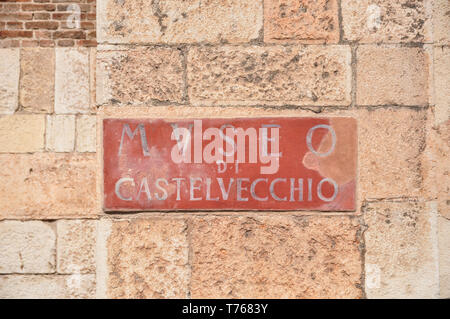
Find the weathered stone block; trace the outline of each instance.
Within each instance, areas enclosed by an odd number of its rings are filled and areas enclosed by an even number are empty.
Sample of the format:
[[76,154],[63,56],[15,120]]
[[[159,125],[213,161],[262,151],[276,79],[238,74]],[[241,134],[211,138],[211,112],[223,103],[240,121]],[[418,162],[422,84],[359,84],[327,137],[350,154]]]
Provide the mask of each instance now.
[[335,43],[339,42],[338,4],[336,0],[303,1],[285,0],[264,0],[264,38],[265,42],[288,42],[311,43]]
[[96,152],[96,116],[85,115],[77,118],[76,123],[76,152]]
[[75,116],[71,115],[48,115],[47,118],[46,143],[46,149],[51,151],[60,152],[69,152],[73,151],[74,147],[75,139]]
[[[448,47],[435,47],[434,50],[434,93],[435,115],[435,124],[439,125],[440,123],[444,123],[450,119],[450,48]],[[449,15],[450,13],[450,7],[449,9]]]
[[258,104],[279,105],[350,105],[351,77],[351,70],[350,66],[351,58],[350,48],[346,46],[337,46],[325,47],[321,46],[293,47],[274,46],[270,47],[234,47],[227,46],[219,48],[207,47],[190,48],[188,55],[188,72],[189,94],[191,103],[198,105],[229,104],[234,105],[253,105]]
[[450,298],[450,220],[441,216],[439,219],[439,267],[440,277],[439,275],[440,283],[440,298]]
[[155,101],[162,102],[183,102],[184,96],[184,84],[183,75],[182,56],[181,52],[175,49],[163,48],[148,48],[143,47],[135,49],[114,49],[102,51],[97,51],[97,104],[113,103],[114,104],[136,104],[151,103]]
[[382,0],[341,0],[344,40],[357,41],[361,43],[391,43],[414,42],[431,42],[431,0],[400,0],[396,1]]
[[55,85],[54,81],[55,77],[55,51],[51,48],[23,48],[21,51],[21,67],[20,90],[20,98],[19,102],[22,110],[28,112],[51,113],[54,108],[54,89]]
[[11,218],[50,219],[55,218],[96,217],[96,175],[95,171],[96,161],[94,154],[86,154],[80,155],[74,154],[37,153],[35,154],[0,154],[0,161],[0,179],[3,183],[0,183],[0,219]]
[[404,47],[372,46],[360,46],[357,50],[357,104],[370,106],[377,105],[395,105],[426,106],[428,103],[428,77],[430,58],[428,54],[423,48],[410,47]]
[[0,51],[0,114],[13,114],[18,107],[18,92],[20,69],[20,53],[18,48],[11,48],[3,49],[3,47]]
[[359,110],[358,128],[359,132],[358,165],[360,169],[359,176],[359,185],[360,199],[375,198],[387,198],[407,196],[419,196],[423,187],[421,154],[425,147],[426,111],[418,109],[377,109]]
[[434,36],[433,42],[436,44],[450,44],[450,2],[447,0],[433,0],[433,38]]
[[262,217],[196,217],[191,219],[190,226],[192,256],[191,261],[192,276],[191,281],[191,297],[197,298],[362,298],[361,275],[361,258],[359,249],[361,228],[356,218],[347,216],[334,216],[330,217],[308,216],[300,217],[284,216]]
[[91,298],[95,298],[95,275],[5,275],[0,277],[0,298],[5,299],[70,299]]
[[55,251],[56,237],[51,225],[40,221],[29,221],[25,222],[17,221],[4,221],[0,223],[0,241],[2,248],[0,251],[0,274],[11,273],[50,273],[55,271]]
[[432,298],[437,297],[439,293],[437,243],[437,211],[429,204],[418,202],[405,202],[387,201],[383,202],[369,202],[363,207],[364,218],[368,229],[364,232],[365,240],[366,293],[368,298]]
[[82,48],[56,48],[55,98],[55,113],[62,114],[90,113],[90,95],[89,88],[90,84],[89,71],[89,48]]
[[97,225],[97,221],[83,220],[58,220],[57,224],[57,269],[58,273],[74,274],[87,273],[95,273],[95,244]]
[[0,117],[0,153],[16,153],[35,152],[43,150],[44,146],[45,124],[45,115],[30,115],[16,114],[14,115],[9,115]]
[[115,221],[102,220],[98,230],[103,233],[99,235],[99,251],[106,251],[103,262],[106,269],[98,269],[98,273],[103,274],[104,282],[99,282],[100,286],[105,285],[104,297],[113,298],[186,298],[188,294],[188,288],[189,278],[187,226],[183,219],[165,218],[143,218]]
[[210,42],[218,43],[223,41],[228,42],[247,42],[258,38],[262,29],[263,11],[262,1],[246,0],[230,0],[226,1],[218,0],[203,1],[199,0],[184,1],[162,0],[157,1],[137,0],[124,0],[120,1],[106,0],[97,1],[98,11],[97,23],[98,43],[187,43]]

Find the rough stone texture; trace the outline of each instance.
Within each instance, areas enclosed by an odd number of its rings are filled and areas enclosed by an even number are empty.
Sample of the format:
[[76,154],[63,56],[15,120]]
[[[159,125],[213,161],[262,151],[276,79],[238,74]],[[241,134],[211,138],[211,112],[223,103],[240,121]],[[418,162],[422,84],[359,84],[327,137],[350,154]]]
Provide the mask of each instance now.
[[14,115],[9,115],[0,117],[0,153],[20,153],[41,151],[44,147],[45,121],[45,115],[28,115],[16,114]]
[[221,48],[203,47],[190,49],[188,55],[188,71],[189,95],[191,103],[198,105],[227,104],[242,105],[256,104],[279,105],[289,104],[298,105],[350,105],[350,90],[351,74],[350,63],[351,57],[350,48],[345,46],[332,46],[284,47],[280,46],[268,47],[234,47],[226,46]]
[[450,220],[446,218],[440,217],[439,220],[439,255],[440,287],[440,298],[450,298],[450,235]]
[[438,126],[428,126],[426,146],[423,163],[423,173],[425,196],[431,200],[438,202],[438,208],[440,215],[450,219],[450,167],[449,163],[450,153],[450,120],[448,120]]
[[77,118],[76,127],[76,152],[96,152],[96,116],[83,115]]
[[[435,114],[436,119],[435,124],[439,124],[448,121],[450,117],[450,48],[449,47],[435,47],[434,50],[434,92]],[[450,8],[449,10],[449,16],[450,14]],[[450,21],[450,15],[449,18]]]
[[95,298],[95,275],[2,275],[0,278],[0,299],[25,299],[48,299],[61,298],[65,299],[74,298],[78,299],[83,298]]
[[437,243],[437,211],[425,203],[413,202],[387,202],[378,202],[368,203],[363,207],[364,218],[368,227],[364,234],[365,238],[366,292],[368,298],[432,298],[437,297],[439,293]]
[[107,297],[114,298],[186,298],[188,293],[188,285],[190,272],[188,262],[187,226],[184,220],[166,217],[162,219],[154,218],[125,220],[112,222],[110,233],[106,244],[108,269],[107,290]]
[[58,273],[76,274],[79,273],[95,273],[95,242],[97,225],[97,221],[83,220],[59,220],[57,224],[57,269]]
[[15,48],[16,49],[0,49],[0,114],[13,114],[18,107],[18,91],[20,71],[20,54],[19,49]]
[[19,101],[21,110],[29,112],[51,113],[54,108],[54,93],[55,53],[54,49],[48,48],[21,48],[21,67],[20,90],[20,97]]
[[357,41],[361,43],[393,43],[416,42],[429,42],[431,39],[431,13],[430,0],[398,0],[394,1],[386,0],[341,0],[344,40]]
[[56,237],[54,231],[50,225],[40,221],[29,221],[25,222],[17,221],[4,221],[0,223],[0,241],[2,249],[0,249],[0,273],[50,273],[55,271],[55,243]]
[[55,114],[63,114],[89,113],[90,109],[89,74],[89,48],[56,48],[55,94]]
[[144,0],[124,0],[120,1],[108,0],[101,0],[96,2],[98,7],[98,42],[121,43],[169,43],[228,42],[247,42],[258,38],[262,28],[263,12],[262,1],[248,0],[202,0],[179,1],[167,0],[152,1]]
[[450,1],[446,0],[433,0],[433,34],[434,40],[433,38],[435,44],[450,44]]
[[46,144],[46,149],[50,151],[61,152],[69,152],[73,151],[74,147],[75,139],[75,116],[71,115],[52,115],[47,117]]
[[0,154],[0,161],[0,179],[3,183],[0,183],[0,219],[11,218],[51,219],[55,218],[96,217],[96,175],[95,171],[96,163],[95,154],[86,154],[80,155],[72,154],[37,153],[35,154]]
[[360,110],[358,122],[359,136],[358,134],[359,146],[358,150],[359,158],[358,163],[359,169],[359,185],[360,199],[373,198],[386,198],[406,196],[419,196],[423,187],[421,154],[425,147],[426,112],[419,109],[391,109]]
[[361,229],[356,218],[347,216],[320,217],[316,216],[293,217],[287,216],[265,217],[198,217],[192,218],[190,226],[192,254],[191,261],[192,272],[191,285],[191,298],[351,298],[362,297],[361,280],[361,258],[358,248],[360,244],[359,233]]
[[374,46],[360,46],[357,50],[357,105],[400,105],[423,106],[428,104],[428,77],[430,58],[425,50],[421,48]]
[[264,38],[265,42],[282,42],[321,43],[335,43],[339,42],[338,0],[301,1],[291,0],[264,0]]
[[155,101],[174,102],[182,103],[184,96],[184,83],[183,79],[184,73],[182,63],[182,55],[179,50],[167,48],[148,48],[143,47],[135,49],[114,49],[97,52],[97,104],[111,103],[130,104],[138,104],[147,103]]

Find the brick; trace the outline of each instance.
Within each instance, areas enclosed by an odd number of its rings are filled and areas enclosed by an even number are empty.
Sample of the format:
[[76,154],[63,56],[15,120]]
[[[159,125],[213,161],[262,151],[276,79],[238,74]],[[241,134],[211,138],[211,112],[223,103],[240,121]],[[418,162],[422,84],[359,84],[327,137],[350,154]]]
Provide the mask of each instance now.
[[450,44],[450,2],[447,0],[433,0],[433,35],[435,44]]
[[25,222],[17,221],[4,221],[0,223],[0,241],[2,245],[0,252],[0,274],[11,273],[50,273],[55,271],[55,253],[56,235],[50,224],[39,221],[29,221]]
[[366,293],[368,298],[434,298],[438,296],[439,288],[438,274],[437,237],[437,212],[427,203],[402,201],[398,202],[384,202],[369,202],[363,208],[364,218],[367,225],[367,229],[364,234],[365,240]]
[[0,74],[1,78],[0,83],[0,114],[13,114],[18,107],[18,90],[20,70],[20,54],[19,49],[0,49]]
[[42,151],[44,146],[45,123],[45,119],[43,115],[21,115],[17,114],[15,115],[11,115],[0,117],[0,153],[21,153]]
[[439,220],[439,255],[440,289],[440,298],[450,298],[450,235],[450,220],[446,218],[440,217]]
[[54,21],[34,21],[30,22],[26,22],[25,25],[26,29],[42,29],[55,30],[58,28],[59,24],[58,22]]
[[390,109],[359,110],[358,119],[358,138],[359,142],[358,151],[358,165],[360,169],[358,187],[361,199],[372,198],[387,198],[407,196],[419,196],[423,187],[421,154],[425,147],[426,111],[414,109]]
[[99,281],[99,286],[105,285],[104,297],[113,298],[187,298],[190,271],[188,261],[188,244],[186,223],[183,219],[165,218],[140,218],[127,220],[107,221],[103,220],[102,233],[101,237],[105,240],[100,246],[105,248],[106,253],[104,262],[106,269],[98,269],[99,274],[105,273],[104,283]]
[[246,0],[229,0],[225,2],[216,0],[210,1],[193,0],[188,2],[163,0],[154,3],[144,0],[128,0],[121,2],[110,0],[99,0],[97,4],[99,16],[97,17],[99,32],[99,42],[118,43],[195,43],[202,42],[219,43],[223,41],[234,43],[248,42],[259,38],[263,20],[263,8],[262,1]]
[[0,298],[5,299],[66,299],[95,298],[95,275],[5,275],[0,277]]
[[198,298],[358,298],[362,297],[361,276],[361,257],[358,248],[361,239],[359,237],[360,226],[356,218],[347,216],[335,216],[329,217],[311,216],[232,217],[224,216],[220,217],[197,217],[190,222],[191,248],[191,298]]
[[357,50],[357,96],[356,101],[358,105],[366,105],[370,106],[379,105],[397,105],[426,106],[428,103],[428,77],[430,58],[427,52],[421,48],[374,46],[360,46]]
[[450,70],[450,47],[435,47],[434,50],[434,92],[435,114],[435,124],[438,125],[447,121],[450,119],[450,76],[449,78]]
[[321,46],[291,47],[276,46],[270,47],[233,47],[227,46],[219,48],[209,47],[190,48],[188,55],[188,71],[189,97],[192,104],[199,105],[228,104],[233,105],[252,105],[256,104],[277,105],[350,105],[351,77],[350,61],[351,57],[350,48],[345,46],[335,46],[325,47]]
[[75,41],[74,40],[66,39],[64,40],[58,40],[57,42],[58,46],[63,47],[73,47],[75,43]]
[[85,33],[81,30],[71,30],[69,31],[55,31],[53,34],[53,39],[85,39]]
[[[97,104],[111,103],[112,102],[122,104],[137,104],[148,103],[154,101],[175,102],[182,103],[184,98],[184,89],[182,56],[179,50],[167,48],[137,48],[139,49],[100,51],[97,52]],[[135,67],[139,64],[139,68]]]
[[416,42],[429,42],[431,39],[431,0],[401,0],[397,1],[381,0],[344,0],[342,3],[342,15],[344,39],[350,41],[357,41],[361,43],[393,43]]
[[61,152],[70,152],[74,150],[75,136],[75,116],[71,115],[51,115],[47,117],[46,145],[46,149],[50,151]]
[[60,114],[67,114],[88,113],[90,110],[89,83],[89,50],[85,48],[56,48],[56,62],[55,85],[55,113]]
[[83,115],[77,118],[76,134],[76,152],[96,152],[96,116]]
[[54,80],[55,58],[54,50],[50,48],[27,48],[21,50],[21,68],[20,91],[20,106],[24,112],[29,112],[50,113],[53,111],[54,99]]
[[0,30],[0,39],[11,38],[30,38],[33,36],[33,32],[32,31],[18,30]]
[[301,2],[293,0],[264,0],[264,42],[284,42],[288,43],[292,42],[303,43],[335,43],[339,42],[338,0],[305,1]]
[[35,154],[0,154],[0,164],[3,169],[0,173],[0,198],[0,219],[10,218],[19,219],[92,218],[96,218],[96,191],[95,154],[86,154],[80,155],[74,154],[37,153]]
[[78,274],[79,273],[95,273],[95,251],[97,222],[88,220],[59,220],[57,223],[57,269],[58,273]]

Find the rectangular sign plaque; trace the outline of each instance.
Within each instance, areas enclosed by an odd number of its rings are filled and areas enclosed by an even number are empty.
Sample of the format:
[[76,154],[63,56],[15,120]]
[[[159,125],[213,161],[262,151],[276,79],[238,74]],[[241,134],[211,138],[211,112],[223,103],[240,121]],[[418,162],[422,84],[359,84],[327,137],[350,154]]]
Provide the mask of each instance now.
[[355,209],[357,150],[356,121],[352,118],[242,118],[169,120],[157,119],[104,119],[103,124],[104,174],[104,210],[111,211],[218,210],[295,210],[350,211]]

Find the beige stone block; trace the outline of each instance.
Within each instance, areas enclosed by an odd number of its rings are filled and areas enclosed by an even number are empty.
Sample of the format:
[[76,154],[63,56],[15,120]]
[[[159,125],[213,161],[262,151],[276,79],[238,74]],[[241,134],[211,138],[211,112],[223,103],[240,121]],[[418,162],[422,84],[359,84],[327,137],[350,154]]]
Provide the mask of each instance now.
[[184,1],[162,0],[158,1],[136,0],[125,0],[121,1],[107,0],[97,1],[98,12],[97,21],[98,30],[97,31],[99,43],[188,43],[209,42],[213,43],[228,42],[235,43],[248,42],[259,38],[263,22],[263,6],[262,1],[248,0],[216,0],[204,1],[198,0]]
[[439,219],[439,253],[440,291],[440,298],[450,298],[450,220],[441,216]]
[[95,298],[95,275],[4,275],[0,277],[0,299],[82,299]]
[[90,67],[89,48],[79,47],[81,48],[56,48],[55,94],[55,113],[60,114],[65,114],[90,113],[90,94],[89,90],[90,84]]
[[20,52],[18,48],[2,48],[0,51],[0,114],[11,114],[15,112],[18,107],[18,93],[20,70]]
[[367,298],[437,298],[439,291],[439,281],[437,237],[437,211],[434,203],[426,203],[409,201],[385,201],[383,202],[369,202],[363,207],[364,218],[367,225],[367,229],[364,234],[365,238],[365,271],[366,277],[365,282]]
[[216,104],[245,105],[263,104],[268,105],[349,105],[351,101],[351,53],[349,47],[339,45],[326,47],[313,45],[305,47],[280,46],[262,47],[257,46],[243,47],[230,46],[220,47],[198,47],[190,49],[188,55],[188,86],[190,102],[196,105],[212,105]]
[[76,127],[76,152],[96,152],[96,116],[84,115],[77,118]]
[[301,43],[338,43],[339,39],[338,0],[332,0],[300,1],[292,0],[264,0],[264,42],[281,42],[290,43],[294,42]]
[[45,115],[28,115],[16,114],[14,115],[9,115],[0,117],[0,153],[16,153],[35,152],[43,150],[44,146],[45,124]]
[[114,104],[140,104],[156,102],[174,102],[181,103],[184,99],[184,75],[181,52],[175,49],[167,48],[150,48],[143,47],[134,49],[110,49],[102,51],[97,51],[97,76],[96,80],[97,88],[97,104],[113,103]]
[[426,111],[419,109],[410,109],[406,108],[396,109],[377,108],[368,110],[362,109],[358,111],[358,133],[359,147],[358,151],[359,183],[358,187],[361,201],[368,198],[387,198],[407,196],[420,196],[423,185],[421,155],[425,147],[426,135]]
[[95,273],[95,255],[97,222],[89,220],[59,220],[57,223],[57,268],[58,273],[74,274],[87,273]]
[[41,113],[52,113],[54,108],[55,68],[55,51],[51,48],[21,48],[21,69],[19,102],[21,110],[26,112]]
[[0,274],[11,273],[51,273],[55,271],[55,252],[56,236],[51,224],[46,223],[39,221],[4,221],[0,223],[0,241],[1,245],[0,254]]
[[71,154],[37,153],[35,154],[0,154],[0,179],[3,183],[0,183],[0,219],[44,219],[96,217],[96,161],[95,154]]
[[187,298],[190,272],[188,261],[188,251],[187,226],[185,220],[165,217],[166,218],[143,218],[124,220],[102,221],[103,225],[98,227],[103,231],[101,246],[99,255],[104,259],[101,263],[106,269],[99,268],[97,276],[101,292],[101,287],[106,290],[98,297],[119,298]]
[[362,298],[361,267],[361,255],[359,249],[361,227],[356,217],[344,216],[330,216],[326,217],[316,216],[278,216],[269,217],[240,217],[236,216],[206,217],[195,217],[190,220],[191,251],[191,298]]
[[61,152],[70,152],[74,150],[75,136],[75,116],[71,115],[48,115],[47,118],[46,143],[46,149],[50,151]]
[[446,0],[433,0],[433,35],[435,44],[450,44],[450,1]]
[[[450,219],[450,166],[449,162],[450,154],[450,119],[438,126],[428,125],[427,130],[426,148],[423,154],[422,172],[424,189],[425,196],[431,200],[437,201],[440,215]],[[431,113],[429,116],[431,122],[433,119]]]
[[[447,121],[450,119],[450,47],[434,47],[434,91],[435,113],[435,124],[438,125]],[[450,7],[449,9],[449,15],[450,13]],[[449,18],[450,21],[450,15]]]
[[399,0],[395,1],[385,0],[341,0],[344,40],[357,41],[361,43],[392,43],[415,42],[431,42],[431,14],[432,16],[431,0]]
[[357,86],[356,103],[359,105],[365,105],[369,106],[378,105],[395,105],[424,106],[428,105],[428,96],[429,92],[428,85],[429,80],[428,75],[430,62],[430,58],[428,52],[422,48],[414,47],[405,47],[373,46],[370,45],[366,46],[360,46],[357,50]]

